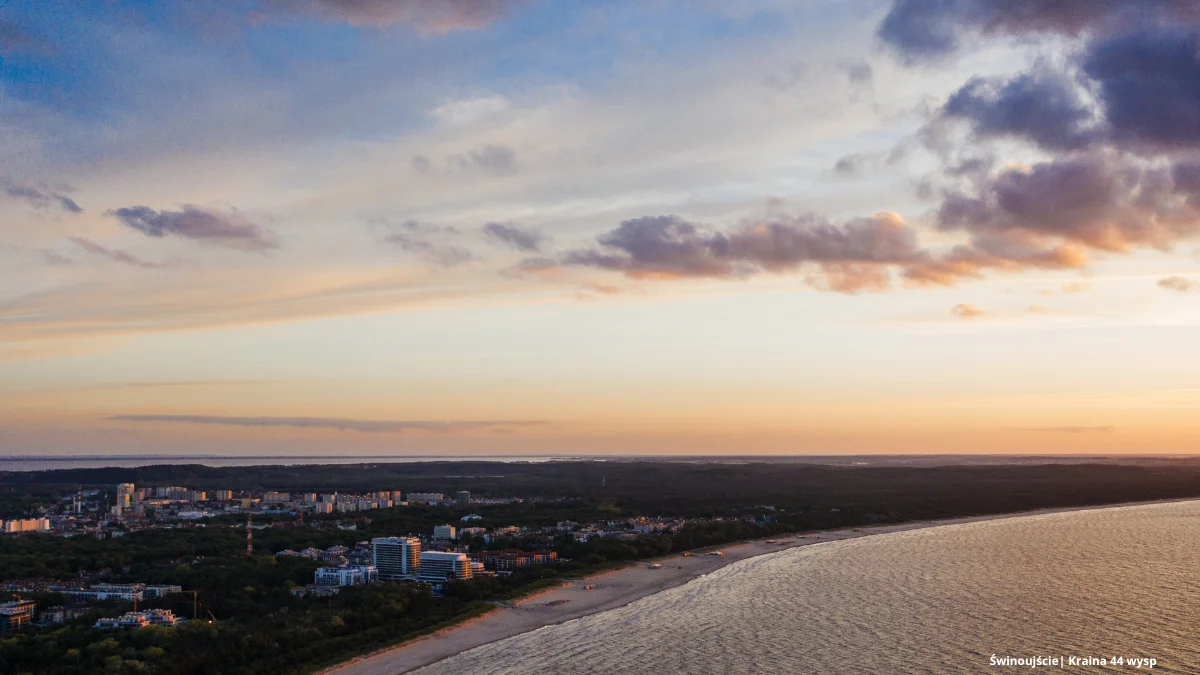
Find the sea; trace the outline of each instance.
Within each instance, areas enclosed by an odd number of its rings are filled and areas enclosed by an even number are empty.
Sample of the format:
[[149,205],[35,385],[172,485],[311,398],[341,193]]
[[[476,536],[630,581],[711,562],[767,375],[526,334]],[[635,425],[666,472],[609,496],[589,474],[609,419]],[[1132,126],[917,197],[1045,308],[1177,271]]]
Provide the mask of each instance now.
[[926,528],[795,548],[736,562],[698,579],[619,608],[545,628],[477,648],[419,670],[420,675],[551,673],[573,674],[698,673],[940,673],[1137,672],[1200,673],[1200,502],[1193,501],[1044,514]]
[[565,461],[577,458],[565,456],[424,456],[408,455],[386,456],[377,455],[363,456],[339,455],[317,456],[224,456],[202,455],[124,455],[98,456],[0,456],[0,471],[42,471],[64,469],[123,467],[127,468],[157,465],[203,465],[213,467],[228,467],[266,465],[331,465],[392,463],[489,461],[494,462],[534,462]]

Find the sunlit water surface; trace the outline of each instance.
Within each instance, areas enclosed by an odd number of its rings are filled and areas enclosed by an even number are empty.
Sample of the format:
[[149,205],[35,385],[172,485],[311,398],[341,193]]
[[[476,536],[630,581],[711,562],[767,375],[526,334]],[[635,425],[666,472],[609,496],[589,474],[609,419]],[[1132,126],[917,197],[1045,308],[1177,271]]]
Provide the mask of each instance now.
[[[1040,515],[915,530],[797,548],[738,562],[684,585],[616,609],[486,645],[417,671],[423,675],[477,673],[915,673],[1048,672],[1052,669],[989,666],[990,656],[1152,657],[1158,660],[1153,672],[1200,673],[1200,501]],[[1146,672],[1127,666],[1066,667],[1077,672]]]

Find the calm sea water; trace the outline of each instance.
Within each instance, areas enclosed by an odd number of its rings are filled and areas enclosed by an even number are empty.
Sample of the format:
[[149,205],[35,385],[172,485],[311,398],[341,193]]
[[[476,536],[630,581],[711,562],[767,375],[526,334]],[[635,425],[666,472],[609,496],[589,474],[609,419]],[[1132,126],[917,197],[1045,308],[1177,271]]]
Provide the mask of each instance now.
[[[618,609],[542,629],[472,650],[418,671],[421,675],[480,673],[915,673],[1050,672],[1051,668],[991,666],[989,657],[1151,657],[1158,660],[1154,672],[1200,674],[1200,501],[1042,515],[901,532],[787,550],[735,563],[701,578]],[[1146,672],[1129,666],[1066,666],[1076,673]]]
[[35,471],[82,468],[133,467],[160,465],[200,464],[212,467],[268,465],[359,464],[400,463],[444,461],[543,462],[570,459],[572,457],[526,456],[242,456],[162,456],[133,455],[129,456],[15,457],[0,457],[0,471]]

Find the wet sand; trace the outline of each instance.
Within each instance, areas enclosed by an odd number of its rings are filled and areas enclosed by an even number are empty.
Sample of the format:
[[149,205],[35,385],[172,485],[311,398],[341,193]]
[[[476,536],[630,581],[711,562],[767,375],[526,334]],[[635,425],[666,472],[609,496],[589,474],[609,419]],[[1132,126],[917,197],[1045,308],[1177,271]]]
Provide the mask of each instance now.
[[686,557],[676,554],[654,560],[663,567],[653,570],[648,561],[564,584],[502,605],[487,614],[398,646],[355,659],[323,671],[320,675],[399,675],[439,661],[470,649],[540,628],[623,606],[639,599],[682,584],[737,561],[793,547],[931,527],[1041,514],[1191,500],[1161,500],[1102,506],[1038,510],[1015,513],[835,530],[800,535],[780,536],[772,543],[759,540],[719,547],[724,556],[709,555],[707,551],[696,551]]

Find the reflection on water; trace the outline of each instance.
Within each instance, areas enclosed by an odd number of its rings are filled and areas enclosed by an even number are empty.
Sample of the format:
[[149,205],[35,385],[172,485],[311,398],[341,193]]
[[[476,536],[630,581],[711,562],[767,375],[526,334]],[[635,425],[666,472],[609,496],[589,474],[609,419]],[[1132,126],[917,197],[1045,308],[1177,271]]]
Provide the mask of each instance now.
[[[1200,501],[1041,515],[902,532],[788,550],[735,563],[703,578],[619,608],[480,647],[417,671],[423,675],[482,673],[928,673],[1029,672],[1029,667],[989,667],[990,656],[1154,657],[1159,661],[1153,672],[1200,673]],[[1078,672],[1143,672],[1129,667],[1067,667]]]

